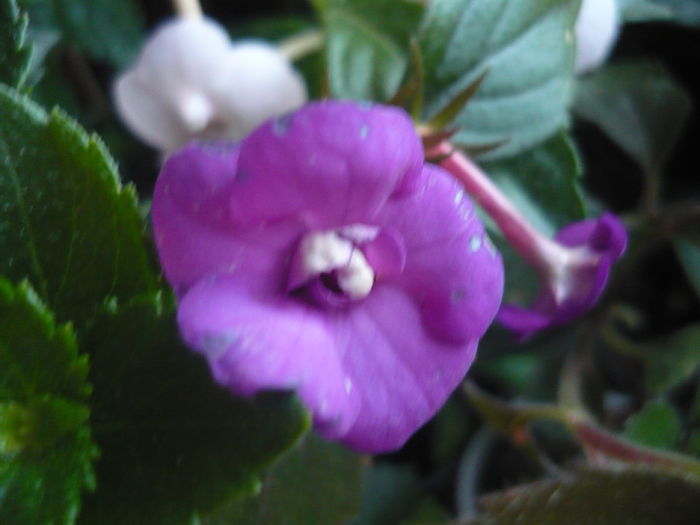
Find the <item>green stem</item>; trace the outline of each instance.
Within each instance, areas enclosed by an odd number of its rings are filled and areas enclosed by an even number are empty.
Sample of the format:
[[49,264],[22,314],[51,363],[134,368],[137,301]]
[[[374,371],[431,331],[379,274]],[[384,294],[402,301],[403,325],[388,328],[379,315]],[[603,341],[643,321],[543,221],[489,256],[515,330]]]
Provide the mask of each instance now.
[[318,29],[306,31],[282,41],[278,47],[280,51],[292,61],[296,61],[310,54],[319,50],[323,47],[325,39],[324,33]]

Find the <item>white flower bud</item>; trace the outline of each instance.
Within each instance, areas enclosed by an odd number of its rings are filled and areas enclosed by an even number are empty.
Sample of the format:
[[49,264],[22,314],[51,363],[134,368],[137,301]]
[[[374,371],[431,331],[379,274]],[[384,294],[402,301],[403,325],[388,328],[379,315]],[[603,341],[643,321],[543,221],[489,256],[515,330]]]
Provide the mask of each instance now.
[[135,65],[120,76],[115,83],[116,105],[120,116],[130,129],[145,142],[166,152],[177,149],[193,139],[240,139],[268,118],[278,116],[300,107],[306,100],[306,90],[302,78],[291,66],[288,60],[273,45],[252,41],[232,43],[223,29],[210,19],[188,18],[167,22],[154,33],[143,49]]
[[576,57],[575,70],[577,74],[582,74],[590,71],[598,67],[605,61],[615,42],[619,32],[620,20],[616,0],[583,0],[575,25],[576,41]]

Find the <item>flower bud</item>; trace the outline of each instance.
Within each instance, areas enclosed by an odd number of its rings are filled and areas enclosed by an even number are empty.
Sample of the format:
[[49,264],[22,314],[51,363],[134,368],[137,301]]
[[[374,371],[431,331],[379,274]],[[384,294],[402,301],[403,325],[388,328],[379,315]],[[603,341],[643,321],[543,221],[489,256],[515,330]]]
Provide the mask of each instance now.
[[157,30],[146,44],[133,67],[120,75],[115,84],[116,105],[120,116],[133,133],[150,145],[167,152],[175,150],[194,139],[240,139],[265,120],[286,113],[303,105],[306,100],[306,90],[302,78],[291,66],[287,58],[274,47],[263,42],[251,41],[232,43],[223,28],[209,19],[188,18],[169,21]]

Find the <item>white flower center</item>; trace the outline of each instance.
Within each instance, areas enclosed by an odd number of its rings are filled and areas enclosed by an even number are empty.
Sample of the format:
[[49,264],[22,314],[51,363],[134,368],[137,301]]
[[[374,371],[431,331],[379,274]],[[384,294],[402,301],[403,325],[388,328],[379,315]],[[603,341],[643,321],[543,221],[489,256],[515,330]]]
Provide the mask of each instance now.
[[334,231],[324,231],[307,234],[301,241],[300,248],[302,279],[307,279],[325,273],[336,272],[337,285],[344,294],[353,299],[360,299],[366,297],[371,290],[374,282],[374,272],[361,250],[354,245],[352,241],[341,237]]

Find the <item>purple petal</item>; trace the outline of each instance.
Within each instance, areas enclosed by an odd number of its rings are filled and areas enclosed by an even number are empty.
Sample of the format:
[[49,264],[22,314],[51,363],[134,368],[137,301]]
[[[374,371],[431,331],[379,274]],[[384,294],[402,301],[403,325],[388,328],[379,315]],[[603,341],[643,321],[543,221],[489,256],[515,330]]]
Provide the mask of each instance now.
[[204,277],[216,275],[239,276],[248,288],[268,291],[282,289],[286,279],[286,261],[302,231],[300,226],[291,222],[271,224],[263,228],[236,225],[230,216],[229,196],[234,184],[238,147],[234,146],[192,144],[168,159],[157,182],[153,199],[152,217],[157,248],[166,277],[179,294]]
[[627,240],[627,235],[623,225],[613,214],[606,212],[598,219],[589,219],[571,224],[561,229],[555,236],[555,240],[568,247],[585,247],[590,249],[586,259],[567,264],[559,270],[565,273],[569,291],[567,296],[555,301],[551,283],[544,283],[540,293],[529,310],[513,305],[503,305],[500,310],[497,319],[502,325],[514,332],[519,339],[525,339],[541,329],[570,322],[583,315],[594,306],[604,291],[613,264],[625,251]]
[[413,301],[402,292],[388,285],[379,287],[366,301],[342,315],[327,316],[318,310],[288,299],[256,299],[235,283],[225,278],[198,283],[182,299],[178,314],[180,329],[186,342],[207,357],[215,379],[238,394],[248,396],[267,389],[296,391],[307,408],[312,411],[317,430],[328,438],[337,439],[362,452],[384,452],[398,448],[435,413],[464,376],[475,356],[476,340],[458,346],[439,343],[422,328],[419,313]]
[[239,173],[232,199],[232,213],[239,219],[250,223],[263,222],[286,217],[300,217],[309,227],[325,229],[339,227],[359,222],[369,224],[390,196],[410,185],[418,175],[422,159],[422,147],[411,122],[405,113],[395,108],[383,107],[364,109],[359,104],[348,102],[325,101],[310,104],[290,116],[271,121],[257,129],[243,142],[238,167]]
[[361,305],[348,311],[346,316],[334,316],[333,321],[338,354],[342,356],[344,370],[350,380],[346,385],[358,403],[359,409],[352,426],[341,435],[333,430],[322,432],[327,437],[337,439],[357,450],[376,453],[397,449],[438,410],[465,375],[475,356],[477,340],[469,340],[460,345],[445,344],[435,339],[423,326],[420,313],[413,299],[393,285],[379,285]]
[[590,219],[573,223],[563,228],[555,235],[555,239],[565,246],[580,246],[587,245],[596,252],[606,254],[616,260],[624,253],[627,242],[627,234],[625,228],[616,216],[610,212],[606,212],[598,219]]
[[314,415],[314,423],[319,429],[342,435],[354,423],[358,410],[358,397],[350,395],[346,386],[347,378],[335,347],[334,335],[321,311],[282,297],[262,299],[252,295],[235,281],[223,277],[199,282],[183,297],[178,310],[178,321],[182,335],[186,342],[207,358],[216,380],[236,394],[250,396],[264,390],[281,390],[296,391],[304,404]]
[[403,238],[399,232],[390,227],[381,230],[375,239],[362,246],[362,250],[370,265],[376,273],[378,278],[385,278],[397,276],[401,274],[405,268],[407,255],[405,243]]
[[497,321],[514,333],[519,340],[524,340],[536,332],[552,325],[552,316],[536,310],[535,308],[529,309],[510,304],[503,304],[496,317]]
[[501,259],[488,238],[471,202],[457,182],[439,167],[426,165],[419,180],[418,190],[409,196],[391,199],[380,218],[383,223],[397,230],[406,241],[406,268],[396,280],[397,285],[405,288],[419,305],[423,320],[435,338],[458,344],[481,337],[492,321],[500,303],[503,287],[503,268]]

